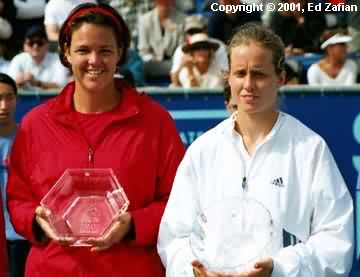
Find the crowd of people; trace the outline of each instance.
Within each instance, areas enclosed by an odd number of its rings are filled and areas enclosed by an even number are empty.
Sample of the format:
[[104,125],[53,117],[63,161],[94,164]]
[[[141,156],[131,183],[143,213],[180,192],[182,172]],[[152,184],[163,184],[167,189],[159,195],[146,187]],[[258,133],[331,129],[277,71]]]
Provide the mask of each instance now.
[[[346,55],[349,47],[353,54],[360,50],[359,39],[358,14],[353,12],[326,12],[308,11],[306,3],[321,4],[329,0],[223,0],[203,1],[203,7],[199,7],[199,1],[189,0],[152,0],[130,1],[108,0],[84,0],[90,3],[106,3],[118,11],[129,27],[131,35],[131,46],[126,63],[116,72],[136,87],[154,85],[190,88],[198,87],[205,88],[224,88],[224,81],[207,82],[209,76],[222,80],[227,70],[228,58],[224,47],[237,29],[247,22],[255,22],[269,27],[283,39],[286,49],[286,60],[288,64],[285,68],[291,81],[285,84],[316,84],[312,81],[322,75],[322,84],[345,84],[341,81],[344,77],[349,85],[358,83],[358,56],[350,55],[356,63],[351,66],[355,78],[346,76],[346,72],[338,70],[330,72],[321,65],[315,73],[313,69],[308,74],[308,67],[304,68],[300,60],[291,58],[298,55],[318,54],[320,58],[329,59],[329,50],[322,47],[326,34],[347,33],[351,40],[337,43],[348,47],[343,47]],[[81,0],[52,0],[24,1],[0,0],[4,3],[0,7],[0,72],[6,73],[10,67],[15,68],[20,59],[14,57],[23,52],[32,55],[36,48],[43,52],[57,52],[59,31],[61,26],[72,9],[85,1]],[[250,12],[240,11],[235,13],[210,10],[211,4],[216,3],[220,5],[258,4],[277,3],[282,2],[302,6],[294,11],[282,11],[278,9],[272,13],[267,10]],[[209,55],[203,55],[209,66],[203,66],[203,59],[193,59],[194,53],[200,51],[182,51],[183,44],[192,44],[191,36],[199,33],[206,34],[211,41],[219,44],[218,50]],[[45,44],[26,44],[28,29],[42,26],[46,31]],[[64,84],[63,78],[56,84],[41,86],[36,85],[35,88],[59,90]],[[343,59],[330,59],[333,66],[339,69],[348,67]],[[40,81],[45,83],[50,82],[53,70],[57,73],[55,69],[47,69],[47,74],[43,73]],[[34,72],[26,72],[22,84],[27,83],[29,87],[34,86],[30,79]],[[202,44],[201,49],[197,41],[196,49],[206,51],[208,44]],[[62,68],[66,73],[66,82],[73,77],[70,72]],[[355,0],[341,1],[349,5],[356,4]],[[180,81],[179,76],[180,70],[185,67],[181,75],[184,80]],[[199,69],[193,75],[191,68]],[[298,11],[304,8],[304,14]],[[335,73],[341,73],[341,79]],[[10,75],[15,78],[14,74],[10,71]]]
[[[0,179],[2,202],[0,206],[0,277],[37,276],[94,276],[215,277],[308,277],[347,276],[351,270],[354,248],[354,210],[351,196],[325,140],[295,118],[279,110],[278,97],[280,87],[293,80],[287,72],[294,68],[287,58],[320,48],[325,53],[319,62],[311,66],[308,72],[309,83],[314,85],[353,84],[357,82],[357,64],[347,56],[347,45],[357,38],[337,28],[327,30],[326,16],[292,13],[273,13],[262,23],[263,14],[257,13],[243,17],[219,12],[202,15],[184,15],[194,8],[191,1],[160,0],[128,2],[111,1],[50,0],[42,4],[44,21],[39,25],[37,12],[29,20],[35,20],[23,34],[21,49],[0,74],[0,150],[2,162]],[[47,210],[39,203],[67,168],[111,168],[119,180],[130,202],[129,210],[114,217],[110,228],[104,235],[86,240],[88,247],[72,247],[73,239],[59,236]],[[197,139],[186,151],[170,114],[160,105],[136,88],[138,83],[166,76],[174,87],[193,88],[223,88],[229,117]],[[207,225],[212,222],[225,230],[233,227],[219,224],[223,213],[234,213],[225,204],[234,200],[239,201],[261,203],[277,235],[267,253],[249,261],[245,268],[228,270],[217,266],[216,256],[209,257],[224,246],[223,231],[216,232]],[[14,121],[18,89],[57,90],[59,94],[26,114],[19,125]],[[260,217],[247,210],[246,220],[256,225]],[[237,250],[235,237],[225,242],[231,251]],[[310,39],[297,39],[306,34],[308,26],[314,26]],[[238,0],[219,0],[221,4],[238,4]],[[249,240],[256,241],[256,233],[244,233]],[[232,257],[224,250],[221,254],[225,261]],[[304,4],[307,0],[282,0]],[[357,30],[351,26],[350,33],[355,35]],[[288,30],[276,30],[285,24]],[[6,8],[9,2],[3,0]]]

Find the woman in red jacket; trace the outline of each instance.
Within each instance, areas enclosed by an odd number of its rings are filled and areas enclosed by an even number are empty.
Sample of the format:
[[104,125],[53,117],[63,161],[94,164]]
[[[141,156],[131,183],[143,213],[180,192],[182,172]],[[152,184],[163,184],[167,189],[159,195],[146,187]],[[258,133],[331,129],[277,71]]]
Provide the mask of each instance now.
[[[158,104],[121,81],[114,79],[117,66],[124,62],[130,40],[129,31],[120,15],[108,5],[84,4],[72,11],[62,26],[59,39],[61,61],[73,72],[74,81],[68,84],[58,96],[37,107],[25,116],[18,131],[12,150],[8,191],[8,203],[12,221],[17,232],[31,241],[33,245],[27,261],[26,276],[115,276],[119,277],[136,276],[164,276],[164,271],[156,250],[156,243],[159,225],[177,167],[184,153],[184,149],[174,123],[168,113]],[[112,168],[124,189],[130,201],[129,209],[117,219],[108,233],[102,237],[91,241],[91,247],[69,247],[70,242],[59,238],[49,223],[43,208],[39,207],[39,202],[67,168]]]

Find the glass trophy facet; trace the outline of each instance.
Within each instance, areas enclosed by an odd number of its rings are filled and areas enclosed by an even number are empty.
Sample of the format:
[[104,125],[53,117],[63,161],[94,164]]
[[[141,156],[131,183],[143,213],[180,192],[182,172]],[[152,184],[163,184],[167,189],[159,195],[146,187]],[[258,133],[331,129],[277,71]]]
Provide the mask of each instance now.
[[228,199],[215,203],[206,209],[198,216],[192,233],[190,237],[190,243],[193,253],[198,260],[203,263],[208,270],[216,272],[241,272],[248,269],[249,266],[258,259],[265,256],[273,254],[272,242],[276,232],[273,219],[270,212],[263,204],[252,198],[239,197]]
[[73,246],[90,246],[85,242],[90,238],[98,238],[105,234],[107,230],[111,227],[114,217],[125,212],[129,205],[129,201],[122,187],[118,181],[112,169],[67,169],[41,201],[40,203],[49,213],[48,219],[51,226],[59,237],[69,239],[74,241]]

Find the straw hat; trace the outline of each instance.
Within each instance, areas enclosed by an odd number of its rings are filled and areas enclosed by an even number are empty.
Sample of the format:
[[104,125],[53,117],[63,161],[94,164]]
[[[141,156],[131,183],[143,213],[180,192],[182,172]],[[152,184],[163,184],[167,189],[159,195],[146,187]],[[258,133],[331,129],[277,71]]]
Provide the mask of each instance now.
[[189,43],[188,43],[182,47],[183,52],[186,53],[187,53],[195,49],[201,49],[203,48],[212,50],[216,51],[219,47],[219,44],[210,40],[207,34],[203,33],[198,33],[191,36],[190,39]]

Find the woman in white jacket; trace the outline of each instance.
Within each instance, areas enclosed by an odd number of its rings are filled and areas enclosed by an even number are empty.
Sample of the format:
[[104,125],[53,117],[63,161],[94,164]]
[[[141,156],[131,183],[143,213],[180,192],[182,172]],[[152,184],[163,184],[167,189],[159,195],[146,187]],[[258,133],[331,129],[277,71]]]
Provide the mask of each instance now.
[[[197,277],[244,276],[321,277],[347,276],[351,267],[354,246],[353,235],[353,201],[325,141],[318,135],[292,116],[278,111],[277,104],[278,89],[284,82],[284,47],[279,37],[264,27],[253,24],[246,24],[239,29],[232,39],[229,46],[230,67],[228,79],[232,97],[237,103],[238,111],[196,140],[189,148],[177,172],[170,197],[160,226],[158,249],[168,277]],[[219,220],[228,213],[211,213],[214,203],[227,202],[235,197],[239,199],[244,196],[255,200],[269,210],[277,236],[273,237],[273,250],[253,261],[243,270],[231,273],[213,270],[212,264],[204,262],[194,249],[198,246],[202,249],[214,249],[214,230],[206,228],[207,221]],[[250,207],[247,218],[258,218]],[[220,226],[224,230],[229,230],[235,226]],[[226,248],[231,248],[233,243],[229,243]]]

